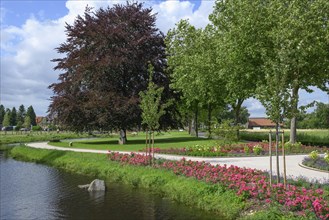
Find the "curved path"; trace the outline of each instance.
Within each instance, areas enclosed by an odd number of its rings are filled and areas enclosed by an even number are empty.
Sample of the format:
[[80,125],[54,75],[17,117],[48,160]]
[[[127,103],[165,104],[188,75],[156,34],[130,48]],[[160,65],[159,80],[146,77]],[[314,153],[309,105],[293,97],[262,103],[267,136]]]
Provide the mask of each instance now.
[[[259,170],[269,171],[270,167],[269,162],[269,157],[229,157],[215,158],[193,157],[186,156],[184,157],[186,160],[199,161],[203,161],[208,162],[214,165],[219,164],[223,165],[227,164],[228,166],[233,165],[241,167],[260,169]],[[329,183],[329,173],[321,172],[308,169],[299,166],[303,159],[307,155],[287,155],[286,158],[286,166],[287,168],[286,173],[289,178],[295,178],[303,176],[307,178],[311,181],[318,181],[322,183]],[[57,147],[49,145],[47,142],[41,142],[37,143],[31,143],[27,144],[27,146],[35,148],[69,151],[106,154],[109,151],[105,150],[97,150],[87,149],[71,148]],[[162,158],[172,160],[180,160],[184,156],[161,154],[155,154],[155,158]],[[272,157],[273,174],[276,174],[276,158]],[[283,161],[281,155],[279,158],[279,168],[282,172]],[[115,151],[121,153],[131,153],[126,151]],[[134,152],[136,153],[143,154],[142,152]]]

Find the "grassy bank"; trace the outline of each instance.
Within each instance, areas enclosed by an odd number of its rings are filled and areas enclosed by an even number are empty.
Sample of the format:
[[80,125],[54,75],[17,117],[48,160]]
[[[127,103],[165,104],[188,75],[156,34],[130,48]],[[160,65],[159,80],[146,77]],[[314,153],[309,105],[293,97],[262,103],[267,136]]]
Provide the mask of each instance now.
[[[325,146],[329,147],[329,131],[328,129],[308,130],[302,129],[304,130],[297,130],[297,141],[300,142],[305,145],[314,146]],[[257,141],[268,140],[269,136],[268,138],[269,130],[263,130],[257,131],[249,130],[245,130],[240,132],[240,138],[244,140],[253,141]],[[289,141],[289,129],[285,130],[285,141]],[[274,139],[274,133],[273,134],[272,138]],[[272,130],[272,132],[275,132],[275,130]]]
[[146,188],[164,197],[167,197],[178,202],[214,213],[214,219],[263,219],[266,217],[275,217],[275,219],[294,219],[291,214],[286,218],[277,207],[267,207],[257,206],[257,213],[250,215],[251,210],[255,210],[250,201],[245,201],[234,192],[218,184],[211,184],[196,180],[192,178],[188,178],[181,176],[177,176],[173,173],[169,171],[156,169],[149,167],[139,167],[127,165],[122,165],[119,163],[107,160],[106,155],[92,154],[34,149],[23,147],[14,147],[10,153],[14,158],[29,161],[46,164],[72,172],[90,175],[91,176],[105,179],[111,181],[119,182],[136,187]]
[[91,136],[86,133],[62,132],[59,133],[55,132],[35,132],[33,131],[25,133],[26,132],[20,132],[10,131],[5,134],[4,132],[0,132],[0,144],[24,143],[40,141],[60,140],[64,139],[83,138],[89,137]]
[[68,171],[105,179],[109,181],[121,182],[136,187],[147,188],[160,195],[174,200],[181,203],[208,211],[216,213],[218,219],[236,219],[239,215],[246,205],[241,198],[237,197],[233,191],[227,190],[219,186],[210,185],[196,180],[183,177],[179,177],[168,171],[154,169],[150,167],[143,167],[123,166],[116,162],[107,161],[106,155],[53,151],[36,149],[32,149],[24,147],[16,147],[9,152],[14,158],[29,161],[46,164],[67,170]]

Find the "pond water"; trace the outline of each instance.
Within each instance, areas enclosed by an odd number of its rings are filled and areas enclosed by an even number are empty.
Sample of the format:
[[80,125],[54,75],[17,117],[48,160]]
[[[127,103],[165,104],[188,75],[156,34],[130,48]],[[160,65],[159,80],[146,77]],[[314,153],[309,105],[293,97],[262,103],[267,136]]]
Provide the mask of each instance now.
[[136,189],[120,184],[107,183],[107,192],[103,193],[91,193],[76,186],[89,183],[93,180],[89,177],[74,174],[43,165],[18,161],[7,157],[5,151],[0,151],[0,220],[17,220],[38,219],[42,220],[61,219],[86,219],[90,220],[107,219],[128,219],[169,219],[224,219],[174,202],[168,199],[157,196],[142,189]]

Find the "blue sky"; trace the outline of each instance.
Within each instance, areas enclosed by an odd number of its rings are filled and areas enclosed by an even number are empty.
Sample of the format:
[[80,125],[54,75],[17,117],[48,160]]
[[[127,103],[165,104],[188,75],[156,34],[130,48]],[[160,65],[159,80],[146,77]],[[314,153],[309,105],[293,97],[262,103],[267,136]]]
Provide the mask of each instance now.
[[[117,1],[103,0],[99,1],[87,0],[70,0],[66,1],[60,0],[46,1],[42,0],[36,1],[27,1],[1,0],[0,6],[1,6],[0,20],[1,28],[1,54],[0,103],[8,108],[17,107],[22,104],[26,106],[33,105],[37,115],[43,116],[47,114],[47,109],[50,103],[49,99],[53,94],[47,87],[52,83],[56,82],[59,73],[53,70],[54,64],[49,61],[60,56],[53,49],[66,40],[64,30],[65,22],[72,23],[77,15],[82,13],[87,4],[95,8],[110,6],[116,3],[124,3],[127,1]],[[145,1],[145,5],[153,7],[153,11],[158,13],[157,22],[157,26],[165,33],[177,23],[181,19],[189,19],[192,24],[198,27],[204,27],[208,22],[208,16],[212,11],[214,1],[210,0],[202,1],[179,1],[172,0],[168,1]],[[323,92],[317,90],[312,94],[301,91],[300,104],[304,105],[315,100],[329,103],[329,97]],[[244,104],[249,110],[252,117],[256,117],[265,116],[265,112],[263,107],[256,99],[249,99]]]

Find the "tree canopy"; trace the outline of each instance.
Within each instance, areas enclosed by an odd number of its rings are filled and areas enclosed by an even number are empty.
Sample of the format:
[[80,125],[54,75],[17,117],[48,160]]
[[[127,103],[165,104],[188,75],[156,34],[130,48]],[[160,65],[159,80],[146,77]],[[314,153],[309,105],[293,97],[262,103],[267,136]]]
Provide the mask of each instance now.
[[[155,26],[156,19],[150,8],[143,8],[143,4],[135,3],[128,3],[124,5],[114,5],[113,7],[101,8],[93,12],[91,8],[86,8],[84,15],[77,17],[73,25],[66,24],[67,40],[55,49],[65,57],[52,60],[57,63],[55,69],[64,72],[59,75],[59,81],[49,86],[54,92],[49,109],[51,115],[56,117],[62,126],[75,130],[87,130],[95,128],[112,129],[112,128],[124,130],[141,124],[141,110],[139,106],[139,92],[146,90],[148,82],[148,63],[155,67],[153,80],[155,84],[164,87],[163,97],[170,97],[172,93],[169,88],[169,78],[164,69],[166,65],[164,42],[164,36]],[[166,114],[167,118],[166,122],[170,124],[170,115]]]

